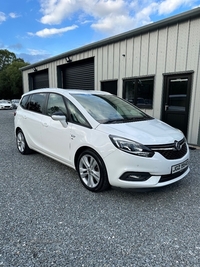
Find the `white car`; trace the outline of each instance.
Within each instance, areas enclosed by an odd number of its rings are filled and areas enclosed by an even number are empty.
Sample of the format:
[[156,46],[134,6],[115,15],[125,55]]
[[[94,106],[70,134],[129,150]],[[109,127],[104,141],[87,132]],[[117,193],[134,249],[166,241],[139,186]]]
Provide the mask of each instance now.
[[3,110],[8,109],[12,109],[12,106],[10,102],[6,100],[0,100],[0,109],[5,109]]
[[20,153],[27,154],[34,150],[54,159],[77,170],[82,183],[88,190],[96,192],[107,189],[111,186],[122,188],[152,188],[165,186],[170,184],[176,182],[186,176],[189,172],[188,159],[189,161],[189,149],[185,138],[182,132],[160,121],[149,116],[131,104],[118,97],[102,91],[71,90],[52,88],[31,91],[23,95],[14,117],[15,130],[17,147]]
[[11,101],[12,109],[16,109],[18,107],[20,100],[21,99],[14,99],[12,100]]

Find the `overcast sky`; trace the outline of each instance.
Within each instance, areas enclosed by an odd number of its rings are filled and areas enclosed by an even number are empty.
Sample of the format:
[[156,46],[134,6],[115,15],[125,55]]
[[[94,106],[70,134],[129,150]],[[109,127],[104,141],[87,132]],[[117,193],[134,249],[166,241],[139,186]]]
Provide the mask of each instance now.
[[28,62],[33,63],[51,57],[108,37],[164,19],[200,6],[200,0],[106,0],[4,0],[0,0],[0,49],[6,49],[14,53]]

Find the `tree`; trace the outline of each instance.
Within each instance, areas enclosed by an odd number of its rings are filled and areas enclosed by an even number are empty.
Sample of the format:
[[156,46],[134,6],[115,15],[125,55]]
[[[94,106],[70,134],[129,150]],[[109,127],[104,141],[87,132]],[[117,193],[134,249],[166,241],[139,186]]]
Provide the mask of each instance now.
[[16,58],[15,54],[10,52],[6,50],[0,50],[0,99],[7,99],[20,98],[23,92],[22,83],[22,74],[20,70],[20,68],[21,68],[29,64],[29,63],[24,62],[24,60],[20,58]]
[[16,60],[16,55],[14,53],[10,52],[9,51],[5,49],[5,50],[0,49],[0,71],[2,70],[9,65],[14,61]]

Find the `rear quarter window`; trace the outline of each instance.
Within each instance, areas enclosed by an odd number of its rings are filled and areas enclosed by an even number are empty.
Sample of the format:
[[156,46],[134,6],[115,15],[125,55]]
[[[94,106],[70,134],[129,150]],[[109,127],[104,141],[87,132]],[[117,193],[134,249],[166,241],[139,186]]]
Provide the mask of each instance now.
[[29,95],[27,95],[23,97],[20,103],[20,105],[23,109],[27,109],[28,99],[29,99]]

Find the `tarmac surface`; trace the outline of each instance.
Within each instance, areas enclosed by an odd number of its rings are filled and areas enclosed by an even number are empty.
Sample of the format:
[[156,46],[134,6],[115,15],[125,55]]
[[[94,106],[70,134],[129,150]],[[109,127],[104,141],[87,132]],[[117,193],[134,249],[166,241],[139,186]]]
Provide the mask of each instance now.
[[147,192],[130,192],[112,189],[101,193],[91,193],[84,188],[79,180],[77,173],[73,170],[40,154],[36,153],[26,156],[21,155],[17,150],[15,142],[13,127],[13,111],[0,110],[0,132],[1,136],[0,155],[0,267],[48,267],[52,266],[61,267],[168,267],[200,267],[200,149],[191,150],[190,172],[188,176],[177,183],[167,187]]

